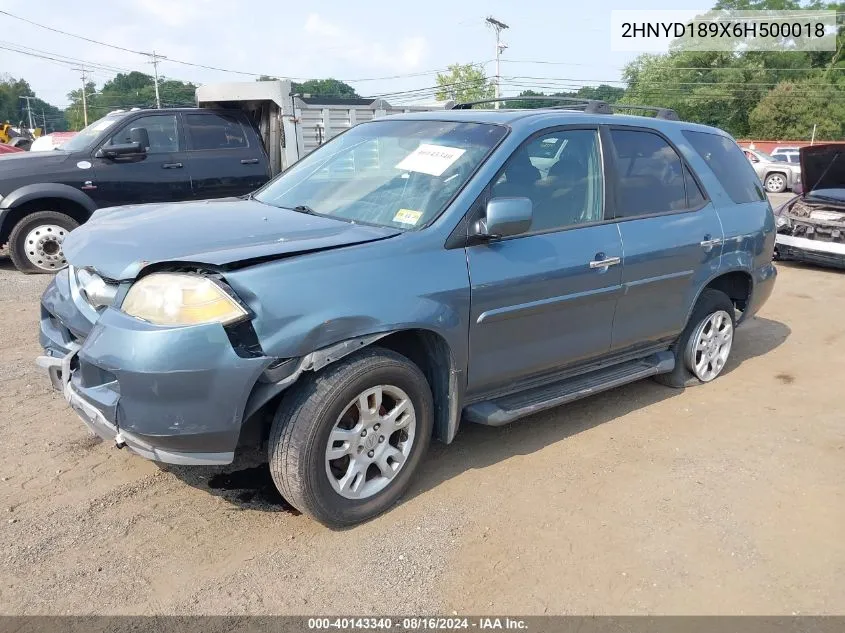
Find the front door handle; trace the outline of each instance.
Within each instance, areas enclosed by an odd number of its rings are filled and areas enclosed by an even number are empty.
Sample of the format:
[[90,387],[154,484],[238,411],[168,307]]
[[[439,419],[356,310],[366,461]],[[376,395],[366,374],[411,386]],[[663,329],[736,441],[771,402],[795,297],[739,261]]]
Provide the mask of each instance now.
[[182,168],[183,164],[179,162],[175,163],[165,163],[161,166],[165,169],[173,169]]
[[256,164],[260,161],[259,160],[258,158],[254,158],[250,159],[243,159],[239,162],[244,165],[252,164]]
[[589,265],[591,269],[606,268],[610,266],[617,265],[621,263],[621,257],[605,257],[600,253],[596,255],[597,260],[590,261]]

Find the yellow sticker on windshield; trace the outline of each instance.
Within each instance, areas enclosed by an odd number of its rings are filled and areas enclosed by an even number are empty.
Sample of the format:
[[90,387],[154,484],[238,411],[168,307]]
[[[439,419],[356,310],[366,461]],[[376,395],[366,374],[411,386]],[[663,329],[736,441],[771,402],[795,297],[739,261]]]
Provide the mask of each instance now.
[[423,212],[405,209],[401,209],[394,215],[393,221],[405,224],[415,225],[419,220]]

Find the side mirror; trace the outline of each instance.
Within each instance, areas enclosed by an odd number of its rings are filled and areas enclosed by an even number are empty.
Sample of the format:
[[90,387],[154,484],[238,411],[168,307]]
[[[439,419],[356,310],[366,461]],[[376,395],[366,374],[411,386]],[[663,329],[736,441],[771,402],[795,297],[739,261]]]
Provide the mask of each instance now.
[[101,148],[96,152],[95,157],[100,158],[114,158],[123,156],[143,154],[146,152],[139,142],[131,142],[129,143],[125,143],[105,146]]
[[486,207],[485,218],[478,220],[475,224],[473,232],[475,236],[490,239],[494,239],[522,234],[530,230],[533,214],[533,202],[527,197],[514,197],[512,198],[496,198],[489,201]]

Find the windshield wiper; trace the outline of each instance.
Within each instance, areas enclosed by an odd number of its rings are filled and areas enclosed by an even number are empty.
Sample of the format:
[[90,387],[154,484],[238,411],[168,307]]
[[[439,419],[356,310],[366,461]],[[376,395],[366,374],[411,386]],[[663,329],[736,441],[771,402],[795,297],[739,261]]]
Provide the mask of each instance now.
[[321,215],[312,208],[306,205],[299,205],[292,207],[292,210],[299,212],[317,216]]

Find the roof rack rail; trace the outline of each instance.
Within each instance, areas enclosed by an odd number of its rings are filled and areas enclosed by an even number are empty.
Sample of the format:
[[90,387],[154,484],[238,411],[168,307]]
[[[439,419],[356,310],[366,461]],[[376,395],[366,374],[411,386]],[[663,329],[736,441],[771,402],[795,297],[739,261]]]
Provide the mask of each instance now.
[[[554,101],[563,103],[576,104],[584,107],[584,111],[588,113],[607,114],[612,114],[612,111],[605,101],[592,99],[554,96],[518,96],[514,97],[504,97],[459,103],[454,104],[450,109],[470,109],[475,105],[513,101]],[[562,108],[566,106],[552,106]]]
[[609,104],[603,100],[570,97],[550,96],[516,96],[514,97],[504,97],[466,102],[456,103],[449,109],[470,109],[475,105],[516,101],[555,101],[566,105],[550,106],[554,108],[563,108],[576,107],[583,108],[584,113],[599,114],[613,114],[615,109],[632,110],[655,113],[655,118],[676,121],[680,120],[677,114],[673,109],[656,106],[649,106],[618,104]]
[[648,112],[655,112],[655,118],[674,121],[679,121],[680,119],[675,110],[667,108],[656,106],[628,105],[629,104],[612,104],[609,106],[613,109],[623,109]]

